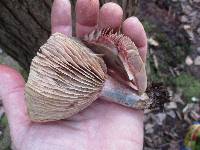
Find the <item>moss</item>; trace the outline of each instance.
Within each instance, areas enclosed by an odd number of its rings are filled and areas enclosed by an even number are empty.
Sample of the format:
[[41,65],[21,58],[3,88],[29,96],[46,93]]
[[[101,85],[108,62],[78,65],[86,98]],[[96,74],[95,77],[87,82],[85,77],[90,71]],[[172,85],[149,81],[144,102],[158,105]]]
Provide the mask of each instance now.
[[26,82],[28,78],[28,74],[29,75],[27,71],[23,69],[20,69],[20,72]]
[[175,88],[179,88],[183,90],[183,95],[187,100],[191,100],[192,97],[195,97],[200,98],[200,91],[199,93],[200,87],[200,80],[196,79],[196,78],[189,74],[183,73],[179,76],[175,77],[169,76],[166,74],[162,74],[158,72],[152,64],[150,65],[151,71],[151,73],[149,78],[151,82],[163,82],[166,86],[170,86]]
[[7,117],[4,115],[0,120],[0,126],[3,130],[3,133],[0,137],[0,149],[3,150],[11,150],[10,145],[11,145],[10,134],[8,124]]
[[190,49],[188,45],[180,41],[174,41],[165,33],[157,33],[155,36],[155,38],[158,42],[160,45],[160,50],[163,50],[159,52],[163,54],[158,56],[160,56],[160,59],[165,66],[167,65],[170,66],[174,67],[178,64],[180,64],[184,62],[184,59],[188,53],[189,48]]
[[186,100],[190,101],[192,97],[195,97],[200,98],[200,91],[199,93],[200,87],[200,80],[196,79],[192,76],[184,73],[177,77],[173,77],[165,76],[160,75],[154,72],[151,72],[150,79],[153,82],[162,82],[167,86],[169,86],[178,89],[178,88],[183,90],[183,96],[185,99]]
[[143,21],[142,22],[142,23],[146,32],[149,33],[154,32],[156,28],[157,27],[153,24],[145,20]]
[[196,79],[192,76],[184,73],[185,74],[182,74],[176,78],[174,79],[173,80],[174,83],[177,87],[182,89],[183,90],[183,94],[187,99],[191,99],[191,97],[196,97],[200,98],[200,80]]
[[8,125],[8,121],[6,116],[4,115],[0,120],[0,124],[3,128],[7,126]]
[[10,134],[8,126],[4,129],[2,137],[0,139],[0,149],[3,150],[11,150],[11,141]]

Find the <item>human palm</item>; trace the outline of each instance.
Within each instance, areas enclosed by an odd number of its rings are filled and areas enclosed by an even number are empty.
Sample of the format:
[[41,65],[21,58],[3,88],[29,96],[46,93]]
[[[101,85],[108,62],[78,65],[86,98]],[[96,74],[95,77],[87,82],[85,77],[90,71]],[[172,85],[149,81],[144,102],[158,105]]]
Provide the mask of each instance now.
[[[112,103],[99,99],[86,109],[66,120],[46,123],[37,123],[31,122],[27,114],[24,93],[24,81],[19,73],[12,69],[6,66],[0,65],[0,95],[3,99],[3,103],[9,123],[13,146],[13,149],[22,150],[92,150],[125,150],[142,149],[143,141],[143,115],[141,111],[134,110]],[[145,32],[140,22],[134,17],[129,18],[122,23],[122,9],[117,4],[111,3],[106,3],[99,11],[99,4],[98,0],[77,0],[76,9],[76,35],[80,37],[94,29],[97,25],[100,27],[107,27],[118,28],[122,25],[123,33],[130,37],[135,43],[138,48],[139,48],[142,59],[145,60],[147,45]],[[66,34],[67,36],[71,36],[72,31],[71,20],[71,8],[69,0],[55,0],[52,9],[52,33],[59,32]]]

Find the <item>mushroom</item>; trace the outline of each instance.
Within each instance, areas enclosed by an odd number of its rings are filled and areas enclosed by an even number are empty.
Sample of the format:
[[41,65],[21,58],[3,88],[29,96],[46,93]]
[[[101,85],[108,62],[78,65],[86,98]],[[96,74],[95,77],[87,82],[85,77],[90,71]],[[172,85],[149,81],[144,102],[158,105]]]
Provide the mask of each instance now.
[[101,30],[95,30],[81,40],[74,37],[68,37],[60,33],[56,33],[51,36],[43,46],[41,46],[37,54],[33,59],[31,64],[29,76],[25,88],[25,94],[27,105],[29,115],[32,121],[39,122],[55,121],[56,120],[65,119],[79,112],[89,106],[92,102],[101,97],[106,100],[120,104],[131,108],[142,109],[148,108],[153,103],[149,98],[145,92],[146,88],[147,80],[144,63],[140,57],[137,49],[133,42],[127,37],[119,33],[113,33],[113,31],[109,29],[105,29]]

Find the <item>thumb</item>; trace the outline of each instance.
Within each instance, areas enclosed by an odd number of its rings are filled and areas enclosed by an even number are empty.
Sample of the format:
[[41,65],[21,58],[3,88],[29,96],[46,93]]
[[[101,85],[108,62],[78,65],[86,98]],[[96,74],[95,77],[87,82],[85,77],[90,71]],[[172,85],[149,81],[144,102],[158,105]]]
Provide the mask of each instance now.
[[29,123],[30,122],[28,117],[25,103],[24,88],[24,81],[21,75],[13,69],[10,68],[4,65],[0,65],[0,96],[2,99],[6,114],[8,119],[11,135],[12,137],[16,137],[22,135],[22,132],[25,130]]

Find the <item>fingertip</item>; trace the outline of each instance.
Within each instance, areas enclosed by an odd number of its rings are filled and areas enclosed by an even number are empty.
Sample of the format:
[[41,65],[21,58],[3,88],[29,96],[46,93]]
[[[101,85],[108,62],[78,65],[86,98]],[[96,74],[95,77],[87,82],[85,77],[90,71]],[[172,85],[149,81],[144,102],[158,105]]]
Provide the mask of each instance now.
[[117,4],[112,2],[110,2],[105,4],[101,7],[99,17],[99,26],[102,28],[110,27],[114,29],[119,28],[121,26],[123,15],[123,11],[121,7]]
[[77,14],[76,18],[77,22],[78,23],[82,25],[88,26],[92,26],[96,25],[98,19],[99,7],[99,1],[97,0],[77,0],[76,6],[75,10],[76,8],[76,16]]
[[76,5],[76,9],[75,7],[76,13],[76,35],[79,37],[81,37],[90,32],[96,27],[98,19],[99,13],[99,0],[77,0]]
[[139,48],[139,52],[141,57],[144,63],[145,62],[146,62],[147,53],[148,45],[147,44],[145,45],[144,46]]
[[56,32],[59,32],[64,34],[68,36],[71,36],[72,34],[72,26],[71,9],[71,4],[69,0],[54,0],[52,7],[51,18],[51,28],[52,34]]
[[135,44],[138,48],[141,56],[144,62],[146,57],[147,51],[147,37],[144,29],[142,24],[137,17],[129,17],[131,18],[127,18],[123,23],[122,27],[122,31],[126,36],[130,37]]

